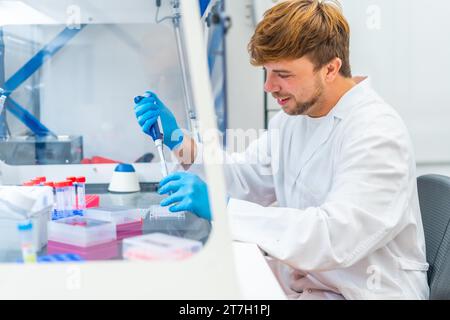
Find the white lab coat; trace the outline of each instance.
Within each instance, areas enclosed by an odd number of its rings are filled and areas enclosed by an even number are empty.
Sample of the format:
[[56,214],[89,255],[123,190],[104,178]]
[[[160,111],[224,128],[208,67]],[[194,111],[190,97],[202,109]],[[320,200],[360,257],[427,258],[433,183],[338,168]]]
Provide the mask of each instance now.
[[[366,78],[345,95],[325,118],[315,119],[303,116],[289,116],[281,111],[270,123],[268,132],[250,146],[245,153],[224,155],[230,164],[224,166],[230,200],[228,207],[234,239],[257,244],[270,258],[270,264],[289,298],[302,299],[427,299],[429,294],[426,272],[428,268],[426,261],[424,234],[418,201],[414,153],[406,127],[396,112],[371,89],[370,82]],[[195,163],[200,163],[201,146]]]

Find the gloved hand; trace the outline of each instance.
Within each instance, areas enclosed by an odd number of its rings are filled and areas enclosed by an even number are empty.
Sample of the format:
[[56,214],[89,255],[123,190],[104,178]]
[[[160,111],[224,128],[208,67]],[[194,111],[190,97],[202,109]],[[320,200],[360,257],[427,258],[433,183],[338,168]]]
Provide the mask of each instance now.
[[163,143],[172,150],[177,146],[181,144],[183,140],[183,135],[172,112],[160,101],[156,94],[150,91],[146,91],[148,96],[141,100],[135,100],[136,104],[134,108],[135,114],[140,125],[144,133],[150,136],[150,129],[157,121],[158,117],[160,117],[163,131]]
[[175,204],[168,209],[172,212],[189,211],[207,220],[211,220],[211,213],[208,195],[208,189],[206,183],[196,175],[190,173],[176,172],[176,173],[169,175],[160,182],[160,187],[158,191],[159,195],[172,193],[160,203],[163,207]]

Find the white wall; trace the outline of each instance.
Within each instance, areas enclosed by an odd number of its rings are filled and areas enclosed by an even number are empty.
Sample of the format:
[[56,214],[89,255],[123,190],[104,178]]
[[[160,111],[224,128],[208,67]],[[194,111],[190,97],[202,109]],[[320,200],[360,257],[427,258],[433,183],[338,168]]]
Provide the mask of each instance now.
[[351,60],[354,74],[370,75],[377,90],[401,115],[410,131],[416,151],[419,173],[435,172],[450,173],[450,95],[448,75],[450,68],[450,43],[447,38],[450,33],[450,20],[447,15],[450,10],[450,2],[446,0],[439,0],[426,2],[417,0],[343,0],[344,12],[351,26],[352,31],[351,46]]
[[228,70],[227,74],[228,78],[228,127],[232,129],[249,129],[254,128],[259,129],[264,128],[264,94],[263,89],[264,79],[262,68],[253,67],[250,63],[250,59],[247,50],[247,45],[254,31],[252,0],[228,0],[226,3],[226,11],[231,16],[232,22],[232,27],[227,36],[227,58]]

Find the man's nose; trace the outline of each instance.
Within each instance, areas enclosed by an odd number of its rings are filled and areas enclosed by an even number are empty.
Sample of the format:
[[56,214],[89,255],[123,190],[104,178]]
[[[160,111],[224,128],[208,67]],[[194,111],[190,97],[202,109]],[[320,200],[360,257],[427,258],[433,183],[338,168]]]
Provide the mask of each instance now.
[[268,75],[265,82],[264,86],[264,90],[268,93],[272,93],[280,91],[280,89],[278,85],[274,82],[274,80],[272,76]]

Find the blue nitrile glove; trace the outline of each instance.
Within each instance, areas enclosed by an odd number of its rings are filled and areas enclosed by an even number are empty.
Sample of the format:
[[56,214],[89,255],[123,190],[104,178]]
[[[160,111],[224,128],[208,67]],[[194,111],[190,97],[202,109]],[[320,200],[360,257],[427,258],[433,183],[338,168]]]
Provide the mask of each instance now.
[[179,127],[173,114],[159,99],[156,94],[150,91],[146,91],[146,97],[136,97],[135,102],[136,104],[134,108],[137,119],[144,133],[151,135],[150,130],[153,125],[157,122],[158,117],[160,117],[163,131],[163,143],[172,150],[183,142],[183,134]]
[[190,173],[176,172],[164,178],[160,183],[160,187],[158,191],[159,194],[171,194],[160,203],[162,207],[173,205],[168,209],[172,212],[189,211],[207,220],[211,220],[211,211],[209,201],[207,184],[196,175]]

